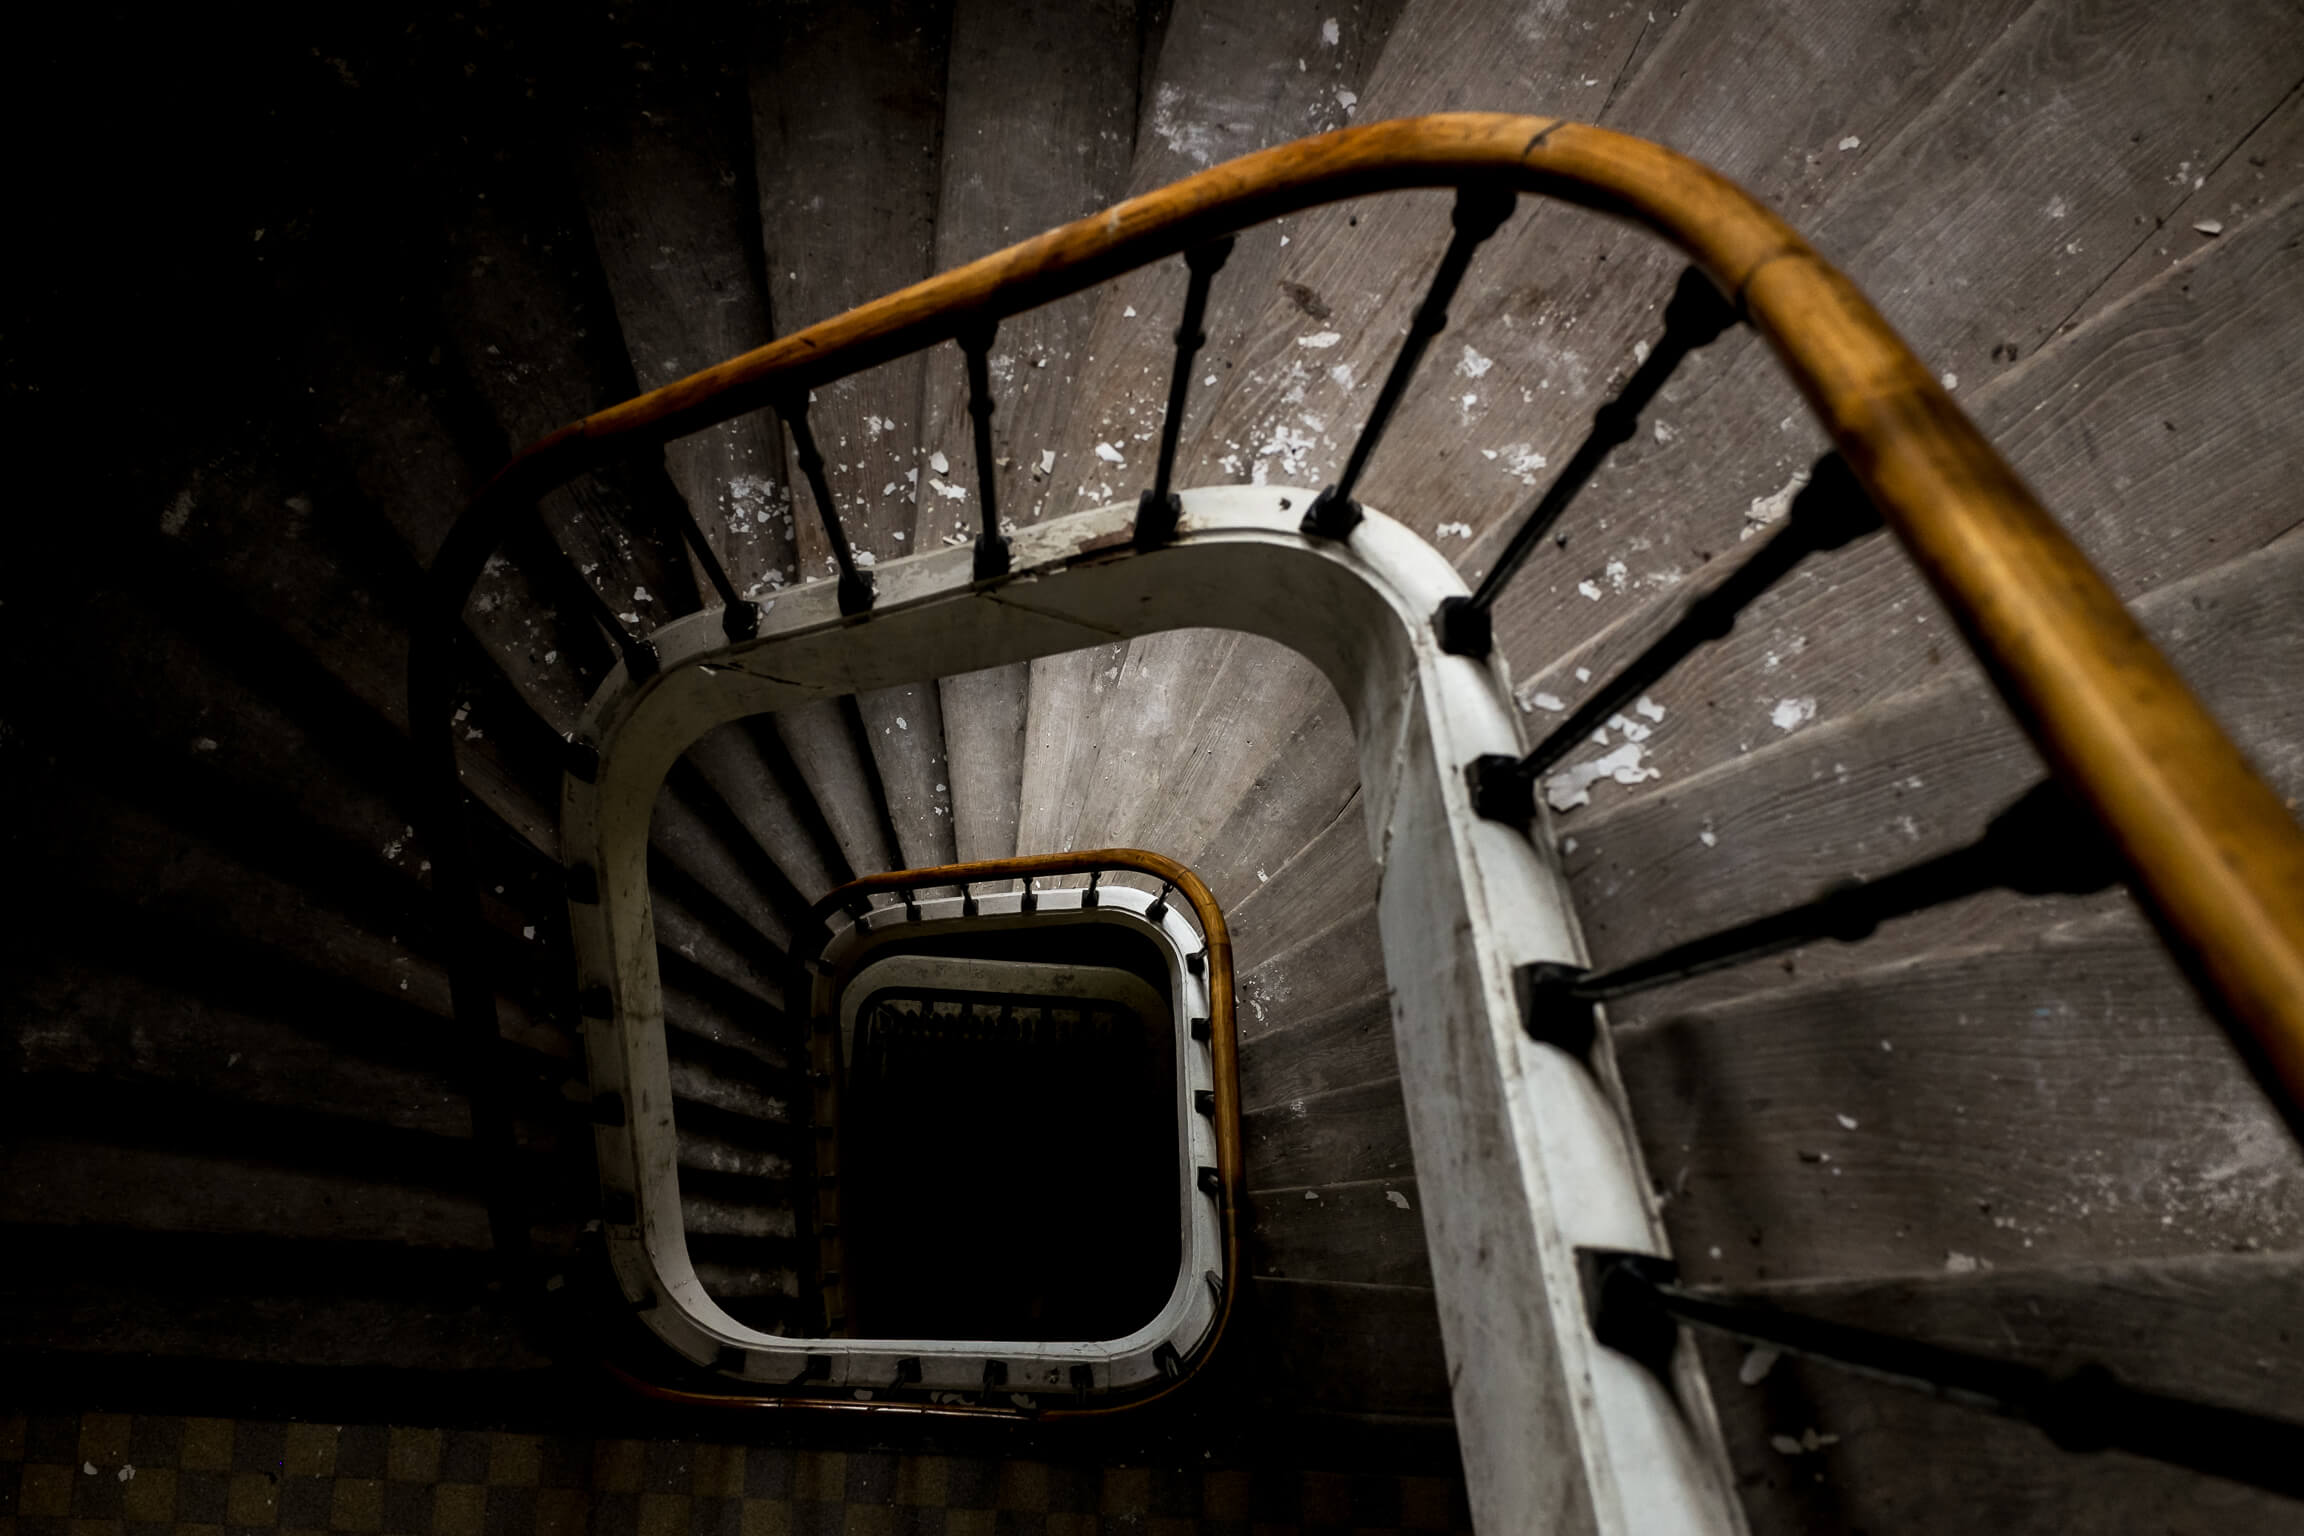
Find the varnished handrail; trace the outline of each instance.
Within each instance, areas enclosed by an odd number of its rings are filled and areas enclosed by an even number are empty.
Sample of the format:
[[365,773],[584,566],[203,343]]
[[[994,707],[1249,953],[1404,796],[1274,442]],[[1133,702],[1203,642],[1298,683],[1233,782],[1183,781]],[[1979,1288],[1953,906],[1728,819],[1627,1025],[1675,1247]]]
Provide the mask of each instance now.
[[434,565],[434,595],[453,619],[513,510],[621,446],[662,442],[956,336],[965,325],[1004,318],[1258,222],[1343,198],[1406,188],[1492,185],[1561,199],[1638,222],[1686,254],[1769,342],[2053,769],[2107,832],[2166,941],[2297,1121],[2304,1098],[2304,834],[2076,546],[1863,295],[1770,210],[1718,173],[1655,143],[1560,119],[1454,112],[1357,126],[1242,157],[867,304],[572,424],[522,451],[452,531]]

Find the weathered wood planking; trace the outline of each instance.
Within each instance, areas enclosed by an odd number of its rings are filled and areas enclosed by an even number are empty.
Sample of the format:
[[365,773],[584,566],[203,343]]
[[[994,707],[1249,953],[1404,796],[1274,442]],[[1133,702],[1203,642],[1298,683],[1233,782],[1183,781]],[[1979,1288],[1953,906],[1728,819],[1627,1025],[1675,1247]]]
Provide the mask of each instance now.
[[[0,1232],[0,1243],[44,1255],[42,1264],[11,1266],[0,1280],[0,1348],[24,1356],[65,1347],[85,1355],[449,1371],[546,1370],[551,1362],[525,1339],[520,1323],[487,1296],[493,1260],[481,1249],[413,1249],[395,1239],[330,1243],[275,1238],[57,1225],[17,1225]],[[156,1305],[150,1276],[168,1276],[166,1305]]]
[[774,728],[852,873],[872,873],[901,867],[884,815],[877,772],[858,739],[863,727],[852,719],[853,703],[848,700],[825,700],[775,714]]
[[1257,884],[1226,913],[1238,968],[1249,970],[1360,907],[1375,905],[1380,872],[1369,855],[1364,816],[1344,813],[1305,845],[1297,854]]
[[[2285,400],[2304,391],[2304,300],[2304,195],[2295,195],[2018,364],[1984,390],[1972,406],[2016,468],[2048,493],[2065,524],[2118,590],[2131,598],[2266,543],[2296,521],[2281,445],[2303,440]],[[1730,640],[1699,653],[1652,692],[1667,712],[1649,745],[1668,777],[1693,771],[1912,686],[1974,666],[1901,552],[1882,538],[1812,562],[1751,610]],[[1571,707],[1583,689],[1568,669],[1603,675],[1679,609],[1678,593],[1521,688],[1523,699],[1545,690]]]
[[1383,1178],[1408,1177],[1413,1171],[1400,1083],[1395,1076],[1290,1100],[1242,1114],[1247,1186],[1253,1193]]
[[1333,1090],[1397,1076],[1389,998],[1381,994],[1341,1004],[1261,1036],[1241,1048],[1241,1101],[1247,1110],[1275,1108]]
[[1415,1179],[1406,1177],[1301,1190],[1282,1189],[1262,1191],[1253,1202],[1250,1231],[1251,1265],[1259,1276],[1430,1288],[1431,1277]]
[[[1163,767],[1174,777],[1196,760],[1219,771],[1241,752],[1230,744],[1161,734],[1155,718],[1192,710],[1199,696],[1228,700],[1326,690],[1309,667],[1276,645],[1249,637],[1180,632],[1138,640],[1115,657],[1108,647],[1033,663],[1034,690],[1066,702],[1086,696],[1092,713],[1083,726],[1041,705],[1025,763],[1024,846],[1064,846],[1053,827],[1064,820],[1071,846],[1135,842],[1186,857],[1254,772],[1229,774],[1217,802],[1143,796],[1119,776],[1086,781],[1106,788],[1086,812],[1070,794],[1081,782],[1053,761],[1065,742],[1092,742],[1094,753]],[[1143,103],[1128,191],[1138,195],[1240,154],[1344,124],[1400,8],[1400,0],[1381,0],[1356,8],[1290,3],[1247,8],[1184,0],[1167,22],[1151,91]],[[1018,498],[1020,519],[1127,500],[1151,485],[1186,280],[1180,263],[1165,263],[1115,280],[1094,297],[1092,332],[1073,338],[1075,354],[1051,360],[1077,379],[1050,441],[1029,445],[1032,496]],[[1205,382],[1230,370],[1240,337],[1271,296],[1281,245],[1292,220],[1244,233],[1214,282],[1204,331],[1210,342],[1196,358],[1187,426],[1218,397]],[[1116,815],[1134,826],[1161,812],[1188,818],[1182,827],[1159,826],[1125,836],[1103,830]],[[1218,658],[1238,655],[1247,666],[1244,674],[1211,675]],[[1098,692],[1092,679],[1108,672],[1111,688]],[[1068,808],[1064,817],[1042,807],[1051,799]]]
[[[2238,5],[2199,21],[2111,3],[2034,9],[1919,117],[1865,158],[1862,173],[1801,222],[1927,358],[1969,395],[2038,347],[2081,309],[2134,243],[2136,228],[2175,209],[2185,194],[2170,183],[2171,159],[2196,165],[2235,142],[2275,106],[2304,67],[2294,30]],[[1672,436],[1663,442],[1653,430],[1620,451],[1563,527],[1568,547],[1543,551],[1498,612],[1498,639],[1518,675],[1533,678],[1643,598],[1679,587],[1687,574],[1738,542],[1756,498],[1778,493],[1818,450],[1819,436],[1771,360],[1750,346],[1703,357],[1653,416]],[[1796,635],[1757,614],[1720,652],[1762,667]],[[1811,692],[1783,687],[1756,713],[1739,702],[1738,720],[1765,733],[1774,703]],[[1799,585],[1841,584],[1874,553],[1862,552]],[[2072,506],[2054,478],[2021,461],[2017,463],[2062,512]],[[1924,600],[1901,610],[1907,635],[1922,617],[1938,623]],[[1926,653],[1908,641],[1871,648],[1884,659]],[[2021,138],[2037,148],[2013,158],[1988,148]],[[1843,594],[1839,601],[1887,612],[1887,600]],[[1688,469],[1700,464],[1705,480],[1691,496]],[[2194,524],[2173,517],[2164,524],[2179,534]]]
[[2274,1248],[2304,1243],[2304,1157],[2141,920],[2117,912],[2018,946],[1943,952],[1826,982],[1796,986],[1615,1030],[1618,1060],[1651,1172],[1669,1195],[1664,1214],[1680,1259],[1706,1281],[1853,1276],[1986,1263],[2005,1266],[2173,1256],[2238,1245]]
[[[1595,965],[1612,966],[1796,902],[1849,875],[1871,879],[1965,843],[2046,771],[1983,679],[1972,675],[1942,680],[1805,732],[1576,824],[1564,864]],[[2304,543],[2251,555],[2154,591],[2135,605],[2137,615],[2283,795],[2304,796],[2304,652]],[[1863,945],[1815,945],[1796,956],[1803,978],[1863,969],[1935,948],[1986,944],[2026,936],[2085,912],[2127,908],[2124,892],[2092,898],[2029,899],[2002,892],[1892,923]],[[1761,962],[1618,1006],[1620,1019],[1747,992],[1781,981],[1780,962]]]
[[735,818],[739,819],[754,843],[773,860],[790,886],[809,902],[816,899],[841,881],[818,840],[805,785],[780,751],[775,762],[761,750],[760,722],[744,721],[721,726],[701,737],[684,755]]
[[1261,1278],[1253,1282],[1255,1318],[1276,1383],[1273,1396],[1291,1410],[1445,1418],[1451,1415],[1449,1387],[1432,1292],[1428,1289],[1383,1285],[1354,1285]]
[[[1964,1528],[2047,1535],[2078,1530],[2285,1533],[2297,1527],[2296,1502],[2140,1458],[2067,1452],[2036,1431],[1980,1412],[1786,1358],[1751,1387],[1735,1380],[1743,1350],[1721,1340],[1704,1350],[1748,1515],[1758,1534],[1860,1529],[1883,1536]],[[2294,1315],[2300,1275],[2294,1256],[2218,1256],[2156,1262],[1771,1286],[1762,1292],[1777,1305],[2057,1370],[2095,1362],[2148,1389],[2294,1419],[2298,1362],[2295,1330],[2277,1321]],[[1797,1445],[1808,1430],[1838,1438],[1794,1456],[1773,1443],[1778,1436]]]
[[[950,6],[937,0],[875,0],[865,5],[806,0],[778,8],[765,19],[754,47],[751,88],[757,173],[773,322],[784,335],[917,281],[931,272]],[[914,477],[924,363],[913,356],[817,391],[809,417],[846,536],[854,547],[881,559],[906,552],[916,490]],[[829,547],[814,536],[802,538],[804,579],[829,575]],[[804,485],[795,492],[796,524],[815,525],[818,514]]]
[[1366,843],[1365,815],[1357,799],[1359,782],[1357,750],[1346,711],[1331,689],[1323,688],[1289,728],[1282,744],[1238,794],[1237,802],[1200,846],[1183,854],[1224,902],[1240,901],[1271,878],[1273,865],[1281,865],[1342,822]]
[[[629,41],[600,69],[584,116],[579,166],[587,215],[634,375],[642,388],[656,388],[703,364],[761,345],[772,336],[761,250],[758,201],[753,189],[748,105],[741,67],[730,53],[705,54],[707,42],[673,39],[668,47]],[[740,594],[762,597],[797,576],[792,493],[781,435],[772,416],[753,413],[668,444],[663,451],[669,473]]]
[[1252,968],[1237,973],[1238,1025],[1244,1048],[1263,1035],[1315,1017],[1341,1005],[1384,994],[1385,976],[1373,904],[1352,911],[1310,936]]

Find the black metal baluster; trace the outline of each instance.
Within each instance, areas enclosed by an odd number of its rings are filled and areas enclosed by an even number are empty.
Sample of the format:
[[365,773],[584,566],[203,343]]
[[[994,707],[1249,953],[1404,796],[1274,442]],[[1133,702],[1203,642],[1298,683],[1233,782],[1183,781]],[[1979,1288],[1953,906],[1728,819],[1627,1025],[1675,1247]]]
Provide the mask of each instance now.
[[2061,1373],[1781,1309],[1760,1301],[1682,1285],[1672,1260],[1653,1255],[1585,1248],[1576,1251],[1589,1323],[1599,1343],[1639,1361],[1666,1380],[1682,1322],[1882,1382],[2030,1423],[2066,1452],[2116,1450],[2304,1498],[2304,1424],[2131,1387],[2100,1364]]
[[636,679],[654,675],[659,667],[659,656],[651,640],[629,631],[591,580],[580,571],[575,571],[571,585],[594,621],[617,648],[625,662],[628,674]]
[[1162,428],[1153,487],[1140,496],[1134,538],[1138,549],[1154,548],[1173,539],[1180,515],[1180,499],[1171,493],[1172,475],[1195,357],[1208,340],[1203,328],[1208,297],[1214,275],[1225,264],[1235,244],[1232,236],[1226,236],[1186,252],[1188,286],[1182,317],[1175,337],[1176,355]]
[[2096,823],[2053,781],[2043,781],[1996,816],[1976,841],[1869,881],[1851,881],[1832,887],[1811,901],[1668,948],[1645,959],[1596,974],[1573,965],[1545,961],[1521,967],[1516,976],[1524,1026],[1531,1036],[1580,1054],[1589,1048],[1595,1031],[1593,1004],[1660,987],[1823,940],[1854,943],[1871,936],[1882,922],[2001,886],[2024,895],[2091,894],[2120,881],[2122,868]]
[[1788,524],[1715,588],[1691,601],[1674,625],[1595,692],[1523,758],[1483,754],[1466,768],[1476,812],[1485,818],[1526,826],[1532,817],[1536,790],[1544,774],[1696,649],[1729,635],[1743,610],[1811,555],[1837,549],[1883,527],[1868,496],[1837,454],[1820,459],[1790,507]]
[[752,638],[758,634],[759,612],[755,605],[738,594],[719,558],[707,539],[693,509],[682,497],[680,514],[673,519],[676,531],[694,553],[723,606],[722,629],[727,638],[734,641]]
[[1452,217],[1453,233],[1427,292],[1358,439],[1342,477],[1317,495],[1300,523],[1303,535],[1339,539],[1347,537],[1362,519],[1362,511],[1351,495],[1429,343],[1446,328],[1448,307],[1478,245],[1495,232],[1514,209],[1517,195],[1508,187],[1470,186],[1459,189]]
[[981,532],[974,551],[973,577],[981,582],[1009,573],[1012,556],[1006,538],[999,532],[996,499],[996,474],[990,424],[995,408],[989,381],[989,353],[997,332],[997,320],[986,319],[969,323],[957,337],[965,357],[970,395],[968,409],[971,419],[981,513]]
[[838,569],[837,601],[843,616],[868,611],[874,602],[874,585],[869,575],[857,567],[825,475],[824,463],[807,420],[808,398],[804,392],[788,398],[777,408],[794,440],[797,460],[817,505]]
[[1508,544],[1471,596],[1444,598],[1433,624],[1443,650],[1455,655],[1486,656],[1492,648],[1492,609],[1500,593],[1611,452],[1636,434],[1642,413],[1685,358],[1723,333],[1737,319],[1734,311],[1701,273],[1692,267],[1684,272],[1666,310],[1664,335],[1615,396],[1596,410],[1591,428],[1567,464],[1524,517]]

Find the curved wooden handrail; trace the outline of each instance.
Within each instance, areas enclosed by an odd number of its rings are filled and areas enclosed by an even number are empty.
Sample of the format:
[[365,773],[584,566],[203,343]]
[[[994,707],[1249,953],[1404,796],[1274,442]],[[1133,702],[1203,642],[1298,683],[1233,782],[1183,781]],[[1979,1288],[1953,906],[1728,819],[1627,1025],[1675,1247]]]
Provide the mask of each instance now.
[[930,279],[574,423],[522,451],[453,530],[434,566],[435,596],[455,615],[511,510],[623,444],[661,442],[955,336],[965,322],[1021,312],[1251,224],[1338,199],[1403,188],[1492,185],[1561,199],[1635,221],[1676,247],[1706,274],[1771,345],[2059,778],[2079,796],[2114,842],[2162,935],[2297,1120],[2304,1097],[2304,834],[2079,550],[1865,297],[1763,204],[1711,169],[1650,141],[1553,118],[1453,112],[1358,126],[1242,157]]

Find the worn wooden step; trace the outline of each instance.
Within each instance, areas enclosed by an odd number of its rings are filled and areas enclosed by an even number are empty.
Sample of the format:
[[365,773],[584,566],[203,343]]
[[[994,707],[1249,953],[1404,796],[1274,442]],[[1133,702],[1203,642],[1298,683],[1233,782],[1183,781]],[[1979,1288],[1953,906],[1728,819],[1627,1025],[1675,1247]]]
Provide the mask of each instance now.
[[[2297,1502],[2143,1458],[2062,1450],[2036,1430],[1968,1408],[1786,1358],[1741,1383],[1747,1352],[1725,1341],[1706,1344],[1705,1357],[1747,1516],[1758,1534],[1860,1529],[1884,1535],[1964,1528],[2031,1533],[2096,1530],[2290,1531],[2297,1525]],[[2296,1334],[2282,1322],[2296,1305],[2300,1270],[2294,1254],[2250,1256],[2210,1255],[2146,1262],[1768,1285],[1758,1293],[1773,1305],[2061,1372],[2089,1363],[2110,1367],[2132,1386],[2295,1420]]]
[[[1837,880],[1876,877],[1961,846],[2047,771],[1986,682],[1971,672],[1897,696],[1623,804],[1573,819],[1562,843],[1571,892],[1595,965],[1608,968],[1807,899]],[[2295,657],[2304,656],[2304,546],[2292,541],[2153,591],[2133,606],[2136,615],[2284,796],[2304,798],[2304,701],[2295,685]],[[1612,1012],[1623,1021],[1768,988],[1793,967],[1804,979],[1846,973],[1934,949],[2003,941],[2093,913],[2130,909],[2125,890],[2088,897],[2029,898],[1999,891],[1891,922],[1860,945],[1823,944],[1620,1002]]]

